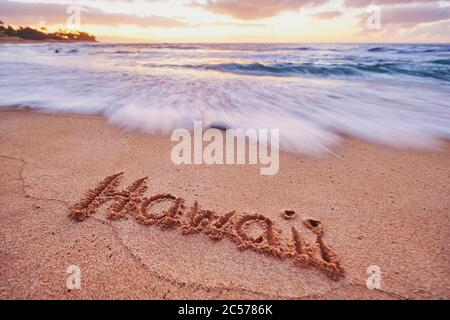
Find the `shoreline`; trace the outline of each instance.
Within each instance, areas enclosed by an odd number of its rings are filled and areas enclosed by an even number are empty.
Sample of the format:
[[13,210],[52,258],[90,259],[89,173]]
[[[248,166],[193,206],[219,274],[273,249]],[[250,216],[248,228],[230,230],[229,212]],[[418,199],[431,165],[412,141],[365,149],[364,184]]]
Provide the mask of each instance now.
[[[2,258],[0,292],[1,298],[96,299],[104,298],[171,299],[257,299],[262,298],[285,299],[420,299],[450,299],[450,252],[447,245],[449,240],[450,144],[444,140],[441,152],[391,148],[343,137],[343,142],[333,149],[335,154],[316,157],[280,152],[280,172],[275,177],[262,177],[257,166],[174,166],[170,160],[170,137],[122,130],[110,124],[101,116],[38,113],[30,110],[0,109],[1,176],[0,199],[3,222],[0,228]],[[189,210],[197,200],[202,208],[222,215],[235,210],[239,215],[261,214],[274,223],[281,244],[287,248],[291,242],[291,227],[298,228],[308,244],[313,246],[318,231],[302,225],[309,219],[322,222],[324,242],[341,261],[346,276],[337,282],[310,265],[300,265],[252,250],[255,246],[239,251],[231,240],[213,241],[201,230],[187,236],[176,230],[160,228],[157,221],[152,226],[138,223],[132,214],[109,220],[107,208],[111,203],[100,207],[86,221],[77,222],[69,218],[70,209],[106,177],[124,171],[123,181],[116,186],[121,190],[141,178],[149,177],[144,197],[168,193],[186,201],[186,207],[179,218],[182,226],[189,222]],[[65,288],[67,266],[79,265],[82,272],[82,290],[69,290]],[[383,277],[381,290],[370,290],[366,288],[367,268],[372,265],[380,266]],[[296,217],[287,221],[281,213],[287,210],[295,211]],[[262,228],[254,226],[244,231],[257,236]],[[231,236],[236,236],[236,224],[231,224]]]
[[[319,159],[325,157],[329,157],[334,155],[345,149],[345,146],[352,142],[357,143],[370,145],[370,146],[396,152],[410,152],[420,154],[432,154],[450,151],[450,138],[440,137],[431,140],[431,144],[426,146],[422,143],[416,146],[409,144],[402,145],[400,144],[386,144],[369,139],[358,137],[338,130],[333,132],[338,137],[336,141],[327,146],[329,152],[300,153],[281,148],[279,149],[280,154],[288,154],[292,156],[298,156],[313,159]],[[111,122],[102,112],[96,113],[77,113],[73,112],[49,110],[42,107],[32,107],[25,105],[12,105],[10,106],[0,105],[0,112],[8,111],[15,112],[27,112],[52,116],[85,119],[90,119],[101,120],[108,126],[112,127],[116,130],[143,135],[164,137],[170,143],[170,134],[153,133],[146,130],[142,130],[136,127],[125,127],[117,123]],[[216,123],[212,122],[212,126],[204,126],[203,130],[210,129],[217,129],[221,131],[226,131],[227,127],[222,127],[220,122]],[[192,133],[194,132],[193,127],[187,130]]]
[[[107,41],[101,42],[96,39],[95,43],[105,43],[121,45],[143,45],[162,44],[181,45],[185,44],[202,45],[211,45],[215,44],[232,45],[273,45],[271,44],[280,45],[300,45],[304,44],[309,45],[327,45],[331,44],[336,45],[366,45],[370,46],[379,45],[427,45],[431,46],[438,45],[450,45],[450,42],[307,42],[309,41],[303,42],[132,42],[134,41],[126,42],[121,42]],[[29,40],[18,38],[19,40],[26,41],[32,41],[41,42],[38,40]],[[91,42],[89,41],[74,41],[77,42]],[[2,39],[0,36],[0,44]]]
[[45,40],[31,40],[19,38],[11,37],[10,38],[0,37],[0,45],[3,44],[67,44],[88,43],[100,43],[97,41],[86,41],[68,40],[62,41],[64,40],[53,40],[49,39]]

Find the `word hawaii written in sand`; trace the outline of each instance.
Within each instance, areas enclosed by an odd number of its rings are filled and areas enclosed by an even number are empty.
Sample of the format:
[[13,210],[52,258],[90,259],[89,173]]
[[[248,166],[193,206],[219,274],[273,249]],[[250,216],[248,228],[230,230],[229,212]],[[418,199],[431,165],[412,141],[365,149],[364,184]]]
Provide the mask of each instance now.
[[[160,194],[149,197],[144,196],[147,189],[148,177],[139,179],[123,190],[117,189],[124,174],[120,173],[107,177],[85,195],[80,201],[70,208],[70,217],[77,221],[83,221],[96,213],[99,207],[111,201],[111,205],[107,209],[107,219],[116,220],[131,217],[140,224],[148,226],[156,226],[164,230],[180,228],[182,234],[186,236],[200,233],[206,235],[213,241],[219,241],[227,238],[236,244],[239,250],[252,250],[258,253],[267,255],[280,260],[291,259],[299,267],[304,268],[309,267],[317,269],[336,281],[343,277],[345,272],[340,263],[340,259],[324,241],[324,229],[321,222],[313,219],[306,219],[302,221],[303,225],[315,235],[315,243],[307,243],[304,237],[294,226],[291,230],[292,234],[292,242],[284,245],[279,241],[281,232],[275,226],[272,220],[260,214],[239,214],[234,211],[224,214],[219,214],[214,211],[202,209],[196,200],[189,208],[184,199],[170,194]],[[254,224],[258,224],[262,232],[255,237],[249,230]],[[292,212],[286,211],[287,217],[291,218]],[[156,210],[162,205],[165,209]]]

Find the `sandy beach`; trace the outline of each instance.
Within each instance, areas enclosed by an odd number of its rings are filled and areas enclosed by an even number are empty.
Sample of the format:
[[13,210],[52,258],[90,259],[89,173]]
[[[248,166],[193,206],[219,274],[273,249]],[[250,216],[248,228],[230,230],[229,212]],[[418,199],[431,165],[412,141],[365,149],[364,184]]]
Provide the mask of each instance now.
[[[265,299],[450,299],[450,218],[450,145],[444,141],[440,151],[422,151],[407,149],[395,149],[347,138],[328,155],[320,157],[281,153],[279,174],[275,176],[261,176],[257,166],[186,166],[175,166],[170,159],[172,144],[169,137],[125,131],[107,123],[101,116],[57,115],[10,109],[0,111],[0,204],[2,222],[0,226],[0,299],[13,299]],[[163,221],[158,214],[140,216],[132,211],[152,197],[166,194],[182,200],[172,216]],[[106,178],[123,173],[93,198],[100,196],[108,188],[128,191],[100,206],[83,202]],[[66,285],[68,266],[79,266],[81,273],[81,289],[69,290]],[[300,261],[300,238],[305,240],[309,249],[320,243],[321,258]],[[381,289],[367,289],[367,268],[373,265],[381,267]],[[231,211],[236,214],[216,226],[216,239],[211,233],[211,225]],[[197,203],[197,213],[204,213],[205,220],[190,220],[190,213]],[[244,222],[252,217],[263,222],[249,225]],[[293,236],[292,227],[298,230],[299,239]],[[276,248],[284,248],[285,252],[277,256]]]

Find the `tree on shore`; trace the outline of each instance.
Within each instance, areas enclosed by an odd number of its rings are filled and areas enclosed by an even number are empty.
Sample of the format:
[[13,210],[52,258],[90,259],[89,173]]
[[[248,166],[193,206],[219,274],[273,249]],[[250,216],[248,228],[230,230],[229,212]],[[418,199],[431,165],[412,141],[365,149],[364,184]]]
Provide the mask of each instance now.
[[20,27],[16,29],[9,25],[7,26],[0,20],[0,36],[5,37],[15,37],[20,38],[26,40],[31,40],[42,41],[46,40],[69,41],[84,41],[95,42],[96,40],[95,36],[85,32],[61,30],[49,34],[45,28],[41,28],[40,31],[36,29],[29,27]]

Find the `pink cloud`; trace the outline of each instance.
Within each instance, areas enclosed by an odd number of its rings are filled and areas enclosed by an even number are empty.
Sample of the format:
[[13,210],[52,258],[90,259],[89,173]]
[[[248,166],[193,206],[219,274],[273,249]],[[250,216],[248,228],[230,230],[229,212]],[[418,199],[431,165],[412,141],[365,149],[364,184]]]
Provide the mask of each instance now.
[[343,13],[339,11],[328,11],[324,12],[320,12],[315,14],[310,15],[313,17],[320,19],[333,19],[343,15]]
[[[436,4],[424,4],[408,5],[388,7],[382,7],[381,12],[381,22],[382,26],[413,27],[422,23],[428,23],[441,21],[450,19],[450,7],[442,7],[435,3]],[[360,15],[360,25],[365,26],[369,14],[365,13]]]
[[[66,11],[69,5],[41,3],[26,3],[0,0],[0,19],[6,24],[31,25],[37,25],[42,20],[49,24],[64,24],[69,16]],[[116,26],[122,24],[127,24],[136,25],[144,27],[174,27],[185,26],[185,23],[174,19],[164,17],[156,16],[141,17],[125,14],[118,14],[106,13],[100,10],[83,6],[83,10],[81,16],[82,23],[89,24],[100,24]]]
[[436,3],[436,1],[434,0],[345,0],[344,5],[348,7],[367,7],[371,5],[389,6],[396,5],[410,4],[419,3]]
[[317,6],[328,2],[329,0],[265,0],[208,0],[206,4],[195,3],[195,6],[201,7],[216,14],[222,14],[229,15],[237,19],[252,20],[273,17],[285,11],[293,11],[298,10],[303,7]]

